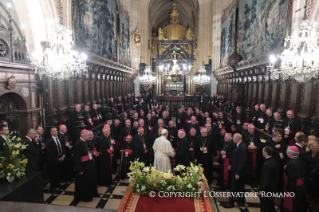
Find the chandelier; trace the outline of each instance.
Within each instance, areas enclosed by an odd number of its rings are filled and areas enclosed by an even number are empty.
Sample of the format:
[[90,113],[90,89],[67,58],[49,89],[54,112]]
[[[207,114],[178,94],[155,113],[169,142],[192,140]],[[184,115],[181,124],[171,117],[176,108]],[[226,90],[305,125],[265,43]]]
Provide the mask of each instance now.
[[140,76],[140,83],[143,84],[155,84],[156,80],[156,77],[153,75],[152,74],[151,70],[149,66],[148,65],[145,69],[144,74],[141,78]]
[[173,77],[189,75],[190,73],[190,69],[193,67],[189,64],[188,64],[185,62],[177,64],[176,53],[174,50],[174,58],[171,60],[173,63],[172,67],[168,62],[166,66],[162,64],[158,66],[160,74],[166,76],[170,79]]
[[86,63],[87,56],[81,52],[81,54],[76,51],[72,50],[74,42],[72,38],[72,31],[68,29],[62,25],[52,26],[52,33],[48,40],[43,47],[43,53],[40,55],[35,55],[41,57],[39,64],[37,60],[35,63],[36,67],[36,72],[40,75],[45,74],[47,77],[61,79],[67,79],[79,73],[87,71],[88,67]]
[[317,77],[318,77],[319,63],[318,57],[319,53],[319,38],[318,23],[316,22],[310,23],[309,20],[303,20],[300,25],[295,24],[292,29],[292,33],[285,41],[284,47],[285,45],[286,49],[278,56],[279,60],[280,58],[279,67],[276,67],[276,62],[277,58],[271,54],[270,60],[270,64],[268,68],[270,72],[270,77],[273,79],[279,79],[281,75],[282,80],[294,79],[298,82],[305,82]]
[[194,84],[202,86],[208,84],[210,84],[210,77],[206,75],[206,73],[205,66],[201,66],[199,70],[193,78],[193,80]]

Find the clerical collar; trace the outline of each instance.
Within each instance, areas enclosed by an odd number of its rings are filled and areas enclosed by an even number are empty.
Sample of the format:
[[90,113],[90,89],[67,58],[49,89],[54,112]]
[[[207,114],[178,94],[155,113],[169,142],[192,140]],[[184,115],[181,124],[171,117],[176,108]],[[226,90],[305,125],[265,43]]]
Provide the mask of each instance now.
[[32,139],[30,137],[26,136],[24,136],[30,140],[28,141],[32,141]]
[[242,141],[238,143],[237,144],[237,148],[242,142]]
[[303,148],[300,144],[296,142],[295,144],[300,147]]
[[64,135],[64,133],[63,133],[60,131],[59,130],[60,134]]

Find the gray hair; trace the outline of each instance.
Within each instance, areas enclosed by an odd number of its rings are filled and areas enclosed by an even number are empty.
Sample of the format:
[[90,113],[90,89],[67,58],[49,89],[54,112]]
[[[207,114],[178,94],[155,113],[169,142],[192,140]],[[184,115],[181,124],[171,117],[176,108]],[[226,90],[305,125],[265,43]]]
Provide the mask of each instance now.
[[33,130],[35,133],[35,129],[31,128],[30,128],[27,130],[27,134],[31,133]]

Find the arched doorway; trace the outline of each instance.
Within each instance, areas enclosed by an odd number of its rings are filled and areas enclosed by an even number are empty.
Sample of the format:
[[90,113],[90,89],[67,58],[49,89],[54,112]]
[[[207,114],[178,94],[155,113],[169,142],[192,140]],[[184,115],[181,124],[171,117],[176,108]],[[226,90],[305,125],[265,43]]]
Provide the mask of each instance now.
[[[0,120],[6,120],[8,123],[10,131],[16,134],[19,134],[19,130],[18,115],[18,110],[26,110],[27,108],[25,102],[22,97],[17,94],[13,93],[7,93],[0,96]],[[22,124],[21,122],[20,125]]]

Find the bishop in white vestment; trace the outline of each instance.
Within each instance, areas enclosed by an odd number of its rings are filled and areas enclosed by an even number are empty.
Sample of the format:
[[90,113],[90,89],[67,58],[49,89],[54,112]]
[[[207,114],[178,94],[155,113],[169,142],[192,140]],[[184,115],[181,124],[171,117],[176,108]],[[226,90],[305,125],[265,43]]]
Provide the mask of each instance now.
[[170,158],[168,157],[174,157],[175,155],[175,153],[170,141],[168,140],[167,139],[168,135],[168,131],[165,129],[163,129],[161,133],[162,136],[156,139],[153,146],[154,151],[155,155],[154,160],[154,166],[156,169],[165,173],[167,173],[169,170],[172,171],[171,168]]

